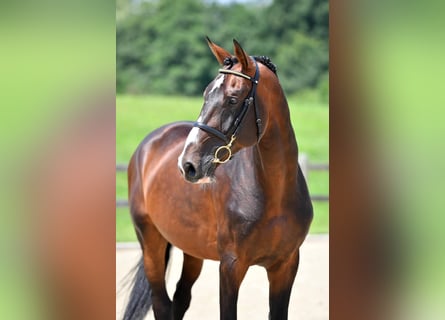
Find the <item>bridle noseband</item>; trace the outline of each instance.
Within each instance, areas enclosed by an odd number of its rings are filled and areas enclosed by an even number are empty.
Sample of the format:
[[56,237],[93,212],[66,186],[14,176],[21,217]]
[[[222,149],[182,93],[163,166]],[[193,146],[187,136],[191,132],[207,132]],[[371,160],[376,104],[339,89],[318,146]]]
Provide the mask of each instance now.
[[[232,74],[249,80],[252,82],[252,86],[247,96],[239,113],[229,129],[225,134],[220,131],[201,122],[195,122],[193,127],[197,127],[215,136],[227,144],[217,148],[214,155],[213,163],[225,163],[231,158],[232,154],[231,148],[233,143],[235,140],[240,129],[240,126],[244,119],[251,104],[253,103],[255,108],[255,114],[257,129],[258,140],[262,131],[262,122],[259,115],[255,101],[256,88],[260,77],[257,61],[253,58],[256,67],[255,74],[253,78],[243,73],[229,69],[219,69],[219,73],[228,74]],[[223,150],[228,151],[227,159],[221,160],[218,155]]]

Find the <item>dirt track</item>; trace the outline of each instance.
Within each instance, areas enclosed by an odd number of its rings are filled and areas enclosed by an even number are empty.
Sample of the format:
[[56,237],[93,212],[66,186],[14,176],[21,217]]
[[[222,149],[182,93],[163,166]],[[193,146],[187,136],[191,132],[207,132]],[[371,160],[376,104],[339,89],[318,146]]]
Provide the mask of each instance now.
[[[329,319],[328,307],[329,303],[329,235],[310,235],[302,246],[301,251],[300,267],[293,288],[289,310],[289,320],[325,320]],[[185,320],[206,319],[219,319],[218,286],[218,262],[206,260],[201,275],[193,288],[191,305],[185,316]],[[265,270],[260,267],[253,266],[249,270],[241,286],[238,303],[238,319],[243,320],[267,319],[268,311],[268,284]],[[137,244],[118,245],[116,255],[116,287],[119,292],[122,277],[134,266],[140,256],[141,252]],[[172,256],[172,264],[169,271],[168,290],[171,297],[182,266],[182,252],[175,249]],[[122,311],[128,292],[122,291],[116,298],[116,319],[120,319]],[[151,311],[146,319],[154,319]]]

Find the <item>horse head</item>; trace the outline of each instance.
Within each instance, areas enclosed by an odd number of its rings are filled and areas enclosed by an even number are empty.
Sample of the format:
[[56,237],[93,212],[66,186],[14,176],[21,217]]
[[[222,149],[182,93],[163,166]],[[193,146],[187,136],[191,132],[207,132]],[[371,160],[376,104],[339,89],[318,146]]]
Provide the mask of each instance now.
[[198,119],[195,123],[187,138],[182,152],[178,159],[178,166],[182,175],[187,181],[195,183],[212,182],[217,167],[225,163],[240,150],[258,143],[262,136],[268,120],[266,112],[262,108],[262,99],[259,94],[262,81],[265,75],[272,73],[267,68],[261,67],[254,58],[248,55],[237,41],[233,39],[234,49],[234,56],[224,49],[215,44],[207,38],[208,44],[212,52],[222,67],[216,77],[207,87],[204,92],[204,103]]

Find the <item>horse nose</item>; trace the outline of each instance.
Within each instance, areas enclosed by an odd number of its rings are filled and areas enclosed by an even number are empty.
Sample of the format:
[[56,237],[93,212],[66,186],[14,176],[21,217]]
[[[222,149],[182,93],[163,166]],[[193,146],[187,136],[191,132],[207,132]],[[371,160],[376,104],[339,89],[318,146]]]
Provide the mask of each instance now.
[[186,177],[191,178],[195,178],[197,173],[195,168],[193,164],[189,162],[186,162],[184,165],[184,172],[186,176]]
[[201,177],[197,168],[193,163],[189,162],[185,162],[182,167],[183,174],[186,180],[190,182],[194,182],[198,181]]

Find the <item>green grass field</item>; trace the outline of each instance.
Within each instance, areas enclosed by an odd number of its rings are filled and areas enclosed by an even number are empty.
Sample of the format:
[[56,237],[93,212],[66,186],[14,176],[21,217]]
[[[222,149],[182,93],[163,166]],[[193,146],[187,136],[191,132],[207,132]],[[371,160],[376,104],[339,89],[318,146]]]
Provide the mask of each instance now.
[[[179,120],[197,120],[203,101],[202,97],[154,96],[139,96],[119,95],[116,99],[116,162],[127,164],[132,154],[139,143],[149,132],[164,124]],[[307,154],[311,162],[328,162],[329,156],[328,120],[329,116],[329,110],[325,104],[310,102],[305,103],[292,96],[289,100],[293,127],[295,131],[300,152]],[[135,241],[136,239],[127,208],[118,208],[116,212],[116,241]],[[329,203],[314,202],[314,219],[311,229],[311,233],[328,233],[329,221]],[[308,178],[309,189],[312,194],[329,194],[329,172],[316,172],[312,171]],[[118,173],[116,177],[116,190],[117,198],[127,198],[127,185],[125,173]]]

